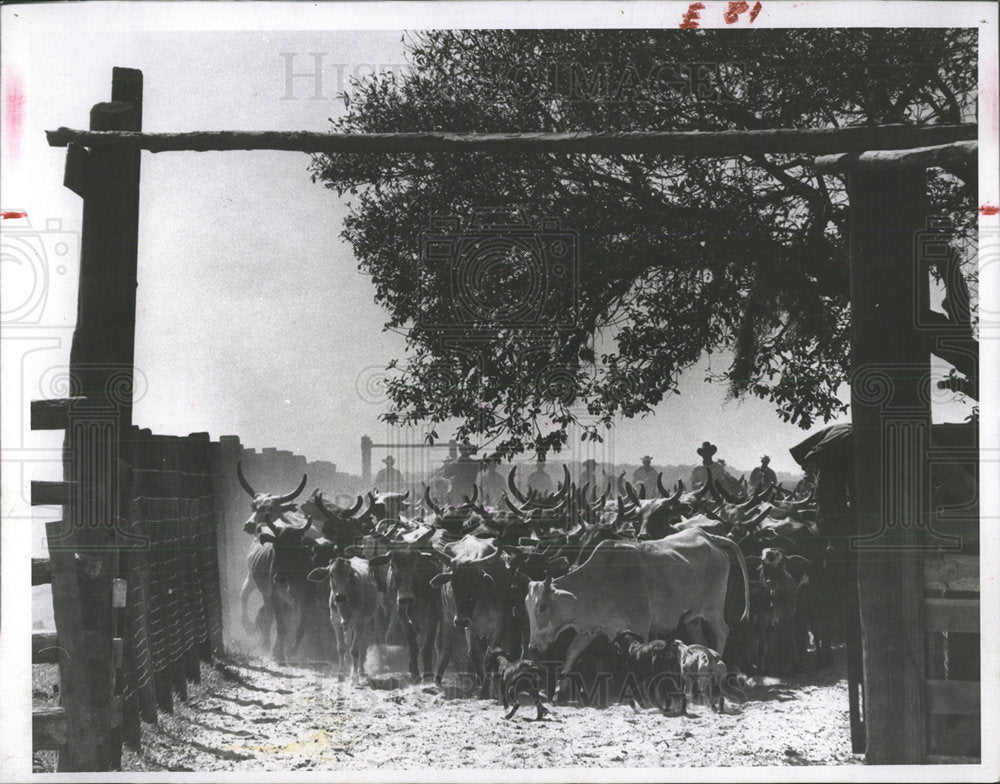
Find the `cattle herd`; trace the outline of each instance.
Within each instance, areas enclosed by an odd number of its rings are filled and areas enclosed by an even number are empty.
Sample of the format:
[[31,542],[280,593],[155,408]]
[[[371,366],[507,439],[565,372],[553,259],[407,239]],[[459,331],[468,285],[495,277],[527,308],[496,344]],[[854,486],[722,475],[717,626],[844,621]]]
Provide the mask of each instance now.
[[[792,672],[804,666],[811,639],[816,667],[827,664],[836,615],[835,547],[819,531],[814,497],[797,498],[778,485],[733,495],[711,480],[690,491],[680,481],[670,492],[659,478],[656,498],[646,498],[621,476],[598,496],[595,488],[575,486],[565,466],[564,479],[553,494],[521,493],[512,468],[502,509],[482,503],[477,488],[458,505],[439,504],[425,487],[423,499],[410,499],[409,493],[368,493],[348,509],[325,501],[319,490],[296,505],[307,479],[286,496],[255,492],[238,466],[238,480],[252,499],[252,514],[243,527],[252,538],[248,573],[241,595],[243,624],[268,644],[274,627],[273,657],[280,664],[296,652],[306,630],[309,605],[326,607],[336,644],[338,678],[373,684],[365,671],[366,652],[371,644],[399,644],[407,651],[412,681],[432,678],[440,686],[456,651],[468,657],[472,672],[465,680],[481,698],[499,697],[512,716],[520,705],[534,705],[539,720],[550,710],[543,703],[620,701],[682,714],[693,699],[725,711],[725,697],[738,699],[747,677]],[[247,613],[248,597],[256,588],[264,599],[253,624]]]

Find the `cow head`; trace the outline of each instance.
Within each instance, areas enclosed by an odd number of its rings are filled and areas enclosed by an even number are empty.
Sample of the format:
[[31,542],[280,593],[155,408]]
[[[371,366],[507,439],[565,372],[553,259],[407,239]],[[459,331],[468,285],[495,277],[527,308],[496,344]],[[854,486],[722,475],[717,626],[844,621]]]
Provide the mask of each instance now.
[[529,582],[528,593],[525,603],[525,607],[529,622],[529,649],[541,653],[551,646],[559,635],[567,626],[565,620],[573,604],[578,600],[574,593],[554,587],[551,577],[539,582]]
[[283,515],[295,510],[296,506],[290,503],[301,493],[305,486],[307,478],[304,474],[299,486],[293,492],[283,495],[275,495],[263,493],[258,493],[252,488],[242,472],[242,464],[238,461],[237,468],[237,475],[241,486],[252,499],[251,508],[252,514],[245,523],[243,527],[244,532],[252,535],[257,533],[264,527],[273,529],[276,522],[280,521],[289,524]]
[[311,545],[305,538],[305,533],[311,526],[308,518],[302,526],[283,525],[279,526],[271,524],[267,530],[263,530],[257,535],[261,544],[271,544],[275,553],[271,573],[272,582],[277,589],[293,597],[300,596],[305,587],[305,579],[313,566],[313,551]]
[[342,507],[328,503],[324,500],[321,492],[317,489],[300,506],[300,511],[311,520],[320,524],[323,536],[331,542],[338,555],[343,555],[347,547],[360,541],[363,536],[360,521],[366,516],[368,511],[360,494],[352,507]]
[[410,491],[403,493],[394,492],[368,493],[369,511],[372,521],[376,523],[387,520],[393,521],[399,520],[403,512],[410,507],[409,499]]
[[770,593],[770,621],[772,626],[783,626],[790,623],[796,611],[798,591],[808,580],[807,570],[810,565],[808,560],[798,555],[786,555],[781,549],[766,546],[762,551],[760,558],[747,558],[748,566],[753,565],[759,569],[760,584]]
[[397,605],[402,614],[408,616],[420,596],[427,596],[434,590],[430,585],[430,581],[439,571],[437,559],[429,553],[429,548],[420,542],[414,543],[393,542],[389,553],[376,556],[369,560],[369,565],[375,567],[389,564],[390,581],[395,587]]
[[447,547],[438,556],[447,566],[446,571],[435,575],[430,582],[435,589],[447,583],[451,584],[456,606],[455,626],[465,630],[470,624],[477,601],[484,597],[498,598],[502,593],[502,587],[490,572],[490,566],[505,569],[496,546],[488,542],[469,536]]
[[309,581],[322,582],[328,580],[330,584],[330,595],[341,616],[345,621],[349,619],[352,609],[360,605],[360,583],[361,577],[351,560],[341,557],[337,557],[326,567],[313,569],[308,576]]

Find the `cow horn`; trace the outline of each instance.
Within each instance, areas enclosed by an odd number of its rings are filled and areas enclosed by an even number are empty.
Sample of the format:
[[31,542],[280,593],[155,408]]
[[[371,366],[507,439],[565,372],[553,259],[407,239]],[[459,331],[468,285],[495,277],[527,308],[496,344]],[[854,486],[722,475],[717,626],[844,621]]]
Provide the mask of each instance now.
[[363,497],[359,494],[356,501],[355,505],[349,509],[346,513],[347,517],[352,517],[360,511],[364,504]]
[[526,503],[527,499],[521,494],[516,485],[515,478],[517,468],[515,464],[511,469],[508,475],[508,486],[514,498],[516,498],[518,502],[522,504]]
[[656,481],[658,490],[661,496],[662,497],[666,498],[670,496],[670,493],[666,489],[663,484],[662,478],[663,476],[662,472],[659,472]]
[[237,476],[241,486],[251,497],[255,497],[257,495],[245,477],[242,471],[242,461],[238,461],[237,466]]
[[361,495],[359,493],[355,506],[360,508],[350,516],[354,519],[360,519],[366,516],[370,511],[370,504],[365,504]]
[[700,500],[704,499],[705,495],[710,491],[711,487],[710,481],[706,481],[704,485],[695,492],[694,495],[696,499]]
[[751,510],[760,503],[766,491],[762,490],[754,493],[745,503],[739,505],[739,510],[745,513]]
[[[317,487],[313,494],[313,498],[316,506],[327,520],[330,522],[336,522],[336,516],[330,512],[330,511],[326,506],[321,493]],[[359,501],[361,500],[359,495]]]
[[636,506],[640,506],[640,500],[633,485],[629,482],[625,481],[625,486],[626,492],[631,502]]
[[444,512],[440,506],[436,505],[430,494],[430,488],[425,483],[424,490],[424,503],[428,508],[440,517],[444,517]]
[[626,473],[624,470],[617,478],[617,484],[619,495],[623,495],[626,493],[625,484],[625,477]]
[[505,492],[503,495],[503,499],[505,503],[514,513],[519,515],[523,515],[527,514],[527,510],[525,508],[517,506],[510,498]]
[[474,483],[473,488],[473,493],[471,499],[466,495],[463,496],[463,500],[467,506],[475,506],[477,500],[479,495],[478,487]]
[[767,506],[755,517],[751,520],[747,522],[748,529],[759,526],[762,521],[767,517],[771,510],[771,506]]
[[310,528],[312,524],[312,520],[308,516],[304,516],[305,523],[299,526],[290,525],[289,527],[300,532],[305,532]]
[[307,482],[307,475],[303,474],[302,480],[296,490],[288,494],[279,497],[278,502],[281,503],[286,503],[291,501],[297,497],[303,490]]

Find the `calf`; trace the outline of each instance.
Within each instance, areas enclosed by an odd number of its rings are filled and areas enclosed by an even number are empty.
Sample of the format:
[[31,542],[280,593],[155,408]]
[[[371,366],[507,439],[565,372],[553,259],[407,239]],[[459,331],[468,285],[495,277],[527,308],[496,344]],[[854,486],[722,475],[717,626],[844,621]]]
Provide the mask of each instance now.
[[498,684],[504,709],[510,709],[503,719],[511,719],[524,700],[530,700],[536,707],[536,721],[540,721],[550,711],[542,704],[540,689],[543,674],[540,668],[533,662],[525,660],[512,660],[499,648],[495,647],[488,650],[485,657],[485,670],[488,676],[494,676]]
[[377,588],[371,576],[368,563],[363,559],[337,557],[328,566],[314,569],[307,575],[310,581],[319,583],[328,581],[330,590],[330,619],[336,635],[339,663],[338,676],[341,681],[345,679],[348,653],[352,659],[351,672],[355,678],[364,677],[367,648],[372,636],[376,612]]
[[674,641],[673,646],[678,660],[686,694],[686,701],[693,701],[696,696],[700,696],[706,700],[711,707],[715,707],[714,698],[715,690],[718,689],[718,712],[723,713],[725,709],[723,685],[727,676],[727,669],[719,654],[706,646],[694,644],[688,645],[679,641]]
[[[672,707],[675,697],[679,699],[680,705],[679,714],[687,715],[687,699],[684,690],[680,687],[681,665],[676,647],[671,643],[661,640],[656,640],[646,643],[637,633],[627,630],[615,636],[611,642],[621,659],[625,664],[628,674],[638,681],[640,696],[646,695],[664,714],[668,714],[668,707]],[[673,687],[663,700],[658,698],[664,685]],[[636,707],[632,691],[629,695],[632,708]]]

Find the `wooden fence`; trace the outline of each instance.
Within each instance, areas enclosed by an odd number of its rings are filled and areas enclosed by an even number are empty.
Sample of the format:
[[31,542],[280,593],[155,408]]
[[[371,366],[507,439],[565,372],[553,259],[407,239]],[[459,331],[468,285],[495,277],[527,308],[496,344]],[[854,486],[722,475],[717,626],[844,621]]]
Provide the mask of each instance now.
[[[208,433],[194,433],[184,437],[156,435],[133,426],[122,439],[118,475],[123,502],[110,562],[114,564],[109,607],[95,606],[80,584],[88,563],[76,552],[65,549],[62,521],[47,524],[51,556],[32,560],[32,585],[51,583],[56,629],[33,632],[32,662],[59,664],[63,706],[34,709],[34,750],[60,750],[59,770],[114,769],[120,764],[122,742],[139,749],[142,720],[156,722],[159,711],[172,711],[174,698],[186,700],[188,684],[200,681],[200,664],[224,653],[224,640],[237,629],[240,586],[246,574],[250,538],[241,529],[249,510],[249,500],[237,481],[236,464],[243,460],[245,473],[264,490],[290,489],[311,469],[325,490],[354,478],[335,475],[335,466],[324,461],[309,462],[302,456],[269,447],[259,452],[244,448],[236,435],[211,441]],[[65,409],[52,400],[33,404],[34,429],[65,428]],[[64,483],[34,482],[32,491],[35,506],[66,502]],[[71,661],[103,662],[86,700],[66,685],[73,678],[88,677],[88,670],[71,666]],[[328,641],[304,640],[304,652],[316,660],[329,653]],[[86,620],[107,614],[108,640],[101,637],[101,626],[85,628]],[[107,738],[97,738],[97,723],[106,724]],[[102,742],[102,753],[94,755],[94,742]]]
[[[32,583],[51,583],[56,630],[35,632],[32,641],[33,663],[59,664],[62,706],[34,711],[34,749],[59,749],[59,770],[114,769],[120,764],[122,742],[138,748],[142,719],[155,723],[159,710],[172,711],[174,695],[186,699],[188,682],[200,680],[200,664],[223,652],[222,600],[219,575],[221,518],[214,500],[213,452],[218,449],[205,432],[183,437],[155,435],[132,427],[121,442],[123,454],[117,470],[124,500],[117,528],[119,539],[109,551],[113,568],[109,607],[96,604],[83,588],[90,562],[65,546],[62,521],[47,524],[50,557],[32,560]],[[52,504],[51,487],[33,485],[33,504]],[[87,623],[94,618],[106,617],[111,624]],[[110,630],[110,637],[104,640],[101,630]],[[91,699],[78,699],[82,690]],[[73,666],[82,661],[90,667]]]

